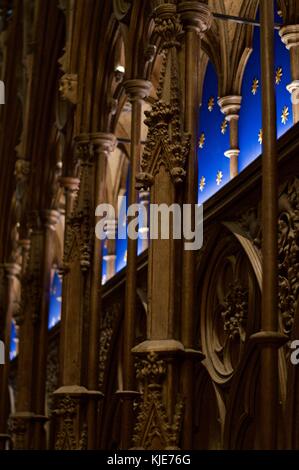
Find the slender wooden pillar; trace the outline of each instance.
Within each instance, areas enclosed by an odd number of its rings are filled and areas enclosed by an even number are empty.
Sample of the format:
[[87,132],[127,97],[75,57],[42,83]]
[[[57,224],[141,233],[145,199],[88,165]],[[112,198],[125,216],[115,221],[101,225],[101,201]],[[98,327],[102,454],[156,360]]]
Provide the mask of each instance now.
[[37,329],[37,347],[35,353],[35,369],[36,371],[34,381],[35,397],[34,410],[37,415],[41,417],[37,422],[35,433],[35,449],[45,449],[45,440],[44,421],[42,418],[45,414],[46,377],[46,368],[48,345],[48,329],[49,307],[51,272],[53,257],[53,235],[55,227],[59,220],[60,216],[59,212],[55,210],[44,210],[41,214],[41,218],[43,234],[43,246],[41,262],[41,281],[40,285],[41,295],[40,308]]
[[[67,241],[66,233],[70,218],[74,207],[75,200],[79,189],[80,180],[77,178],[69,176],[65,176],[60,178],[60,185],[64,188],[65,198],[65,219],[64,242],[64,246]],[[65,324],[66,320],[66,316],[65,312],[66,302],[62,301],[61,310],[60,333],[61,339],[64,335],[64,333],[66,326]],[[60,377],[59,382],[61,382],[61,376],[63,369],[63,363],[65,355],[64,350],[64,342],[60,341],[59,351],[60,365],[59,369],[60,373]],[[65,281],[62,284],[62,300],[66,299],[65,286]],[[62,277],[65,272],[62,266],[61,271]]]
[[[88,369],[88,391],[96,391],[98,387],[99,338],[101,317],[101,303],[102,269],[102,242],[94,235],[93,252],[93,258],[91,270],[91,285],[89,327]],[[114,149],[116,142],[115,136],[111,134],[101,133],[90,134],[90,140],[94,150],[95,156],[95,176],[94,174],[95,181],[93,199],[95,208],[100,204],[105,202],[106,191],[106,175],[107,159],[110,153]],[[97,401],[98,395],[94,395],[96,399],[91,399],[88,404],[88,449],[95,449],[97,446]],[[95,219],[94,228],[96,225],[96,220]]]
[[[122,448],[127,449],[130,445],[133,417],[133,402],[136,392],[134,392],[135,384],[134,358],[131,351],[135,344],[135,326],[136,304],[136,287],[137,265],[137,240],[128,238],[127,255],[126,287],[125,296],[125,311],[123,331],[124,342],[123,359],[123,369],[125,372],[123,379],[124,390],[120,393],[123,401],[122,412]],[[125,81],[124,85],[128,96],[132,104],[131,128],[130,167],[129,205],[138,203],[138,193],[135,187],[136,177],[140,165],[141,143],[142,107],[142,101],[149,93],[151,85],[150,82],[139,79]],[[128,218],[128,223],[134,218]]]
[[18,373],[17,377],[18,393],[16,405],[16,413],[11,416],[11,426],[14,445],[15,449],[34,449],[36,445],[35,436],[36,425],[39,420],[44,421],[44,416],[39,416],[35,413],[36,397],[35,380],[38,337],[38,324],[40,320],[40,311],[42,291],[41,286],[42,273],[43,241],[44,237],[40,211],[32,211],[28,217],[31,231],[30,240],[30,252],[28,262],[22,276],[21,287],[21,301],[20,310],[18,316],[18,322],[20,325],[20,332],[18,366]]
[[238,166],[238,159],[240,151],[239,146],[239,128],[238,130],[239,113],[241,105],[242,97],[234,95],[229,95],[219,99],[218,103],[223,114],[225,114],[225,119],[229,122],[230,138],[230,149],[223,154],[230,159],[230,177],[231,179],[238,175],[239,171]]
[[[184,203],[190,204],[194,207],[197,203],[198,173],[197,143],[198,127],[198,110],[199,106],[198,89],[199,66],[198,61],[200,47],[201,35],[211,25],[211,15],[208,6],[204,2],[192,1],[180,1],[178,8],[185,32],[185,110],[184,129],[191,137],[190,151],[188,157]],[[196,251],[183,250],[182,294],[181,323],[182,332],[181,337],[186,352],[184,364],[182,370],[183,393],[185,398],[185,404],[183,442],[183,448],[192,448],[193,426],[193,402],[194,380],[193,366],[196,355],[194,350],[195,306]],[[194,208],[192,214],[194,215]]]
[[3,292],[6,292],[6,300],[2,298],[6,312],[5,313],[5,317],[4,334],[3,338],[5,347],[5,364],[0,366],[0,379],[1,377],[0,386],[0,450],[4,450],[8,439],[7,426],[7,422],[9,411],[9,396],[8,391],[10,360],[10,350],[11,328],[13,313],[13,304],[16,299],[15,298],[14,293],[16,289],[16,282],[18,282],[18,278],[21,271],[21,266],[16,263],[8,263],[3,265],[1,268],[4,272],[4,278],[5,284]]
[[265,0],[260,3],[261,27],[261,57],[262,79],[262,116],[264,137],[263,142],[262,165],[262,229],[263,233],[262,244],[262,268],[263,272],[261,332],[254,336],[258,339],[261,347],[261,365],[259,414],[257,422],[257,447],[261,449],[275,449],[277,445],[278,390],[278,349],[284,340],[283,336],[278,333],[278,279],[277,275],[278,265],[278,235],[277,228],[278,206],[277,149],[276,120],[275,85],[273,80],[274,60],[274,8],[272,0]]

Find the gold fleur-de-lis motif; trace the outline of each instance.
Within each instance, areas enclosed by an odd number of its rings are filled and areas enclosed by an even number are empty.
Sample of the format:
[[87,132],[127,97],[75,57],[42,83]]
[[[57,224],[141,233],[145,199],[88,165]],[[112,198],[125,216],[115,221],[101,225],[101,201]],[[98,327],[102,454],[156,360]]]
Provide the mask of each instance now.
[[282,111],[281,118],[281,122],[285,125],[287,123],[289,115],[289,110],[288,106],[284,106],[283,110]]
[[276,85],[279,85],[282,79],[283,74],[283,70],[282,67],[278,67],[276,70],[275,77],[275,81]]
[[216,178],[216,182],[218,187],[221,183],[223,178],[223,173],[220,169],[217,173]]
[[259,87],[259,80],[256,78],[254,78],[252,83],[251,90],[252,94],[255,95],[256,95],[257,91]]
[[227,122],[225,118],[221,125],[221,133],[224,134],[226,133],[228,123]]
[[214,107],[215,101],[214,97],[210,97],[208,101],[208,108],[209,112],[213,112],[212,111]]
[[199,188],[201,192],[203,191],[206,184],[206,179],[203,175],[200,180],[199,187]]
[[261,128],[258,134],[258,141],[260,144],[261,145],[263,141],[263,131]]
[[203,133],[201,133],[199,140],[198,146],[202,149],[204,147],[205,141],[205,134]]

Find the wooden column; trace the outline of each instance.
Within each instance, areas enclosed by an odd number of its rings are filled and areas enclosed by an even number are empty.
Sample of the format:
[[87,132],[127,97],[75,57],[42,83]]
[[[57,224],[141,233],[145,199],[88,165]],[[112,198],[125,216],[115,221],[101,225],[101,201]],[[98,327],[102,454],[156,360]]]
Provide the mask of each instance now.
[[290,52],[291,69],[292,81],[287,87],[287,88],[291,95],[292,106],[293,110],[293,121],[295,125],[299,120],[299,24],[293,24],[284,26],[280,29],[279,33],[281,37],[282,41]]
[[[91,284],[90,305],[89,328],[88,368],[88,381],[87,385],[89,391],[96,391],[98,387],[99,340],[99,336],[101,319],[101,297],[102,275],[102,241],[94,235],[93,252],[93,257],[91,271]],[[116,143],[116,139],[114,135],[101,132],[89,135],[95,156],[94,180],[95,179],[93,198],[94,204],[94,210],[100,204],[105,202],[106,192],[106,175],[107,159],[109,155],[114,149]],[[88,449],[97,449],[97,408],[98,404],[97,399],[101,396],[94,394],[95,399],[90,399],[88,406]],[[96,219],[94,216],[94,228],[96,225]]]
[[[191,137],[190,151],[188,157],[184,203],[191,204],[193,208],[192,213],[194,217],[194,207],[197,203],[198,197],[198,165],[197,148],[199,99],[198,94],[199,73],[200,73],[198,61],[201,41],[201,34],[211,26],[211,13],[205,2],[191,1],[180,1],[178,11],[182,20],[185,33],[185,102],[184,129]],[[185,358],[182,370],[183,393],[185,398],[185,409],[183,425],[183,448],[192,448],[193,426],[193,407],[194,376],[193,369],[194,359],[199,353],[194,351],[195,307],[196,252],[183,250],[182,291],[181,324],[182,332],[181,336],[185,351]]]
[[48,329],[49,307],[50,291],[51,273],[53,258],[53,247],[54,245],[53,234],[60,217],[60,213],[55,210],[45,210],[41,212],[41,219],[43,235],[43,245],[42,256],[40,261],[41,265],[41,271],[40,288],[41,292],[40,307],[37,325],[37,346],[35,351],[34,366],[35,371],[34,384],[34,395],[35,397],[34,410],[37,415],[41,417],[37,422],[35,433],[35,449],[45,449],[46,444],[45,439],[44,420],[41,418],[45,415],[46,381],[46,368],[48,347]]
[[259,413],[256,420],[257,438],[256,447],[263,450],[271,450],[277,447],[278,387],[278,348],[287,340],[284,336],[278,333],[278,250],[278,193],[277,160],[276,107],[273,75],[274,65],[274,8],[272,0],[265,0],[260,3],[261,27],[261,57],[262,79],[262,116],[264,137],[263,142],[262,165],[262,270],[263,274],[262,291],[262,308],[261,331],[250,338],[257,342],[261,349],[260,393],[259,408]]
[[[137,240],[128,238],[127,253],[126,285],[125,298],[125,312],[123,330],[124,343],[123,356],[123,369],[125,372],[123,379],[124,390],[119,392],[123,403],[122,410],[122,448],[127,449],[130,445],[133,419],[133,400],[136,394],[135,389],[135,381],[134,358],[131,351],[135,344],[136,296],[137,256]],[[130,184],[128,201],[129,205],[138,203],[138,193],[135,187],[136,179],[136,175],[139,170],[140,163],[141,145],[142,107],[142,101],[149,93],[151,85],[150,82],[139,79],[133,79],[125,82],[124,84],[126,92],[132,104],[131,129],[130,164]],[[128,218],[129,223],[134,217]]]
[[30,237],[30,251],[28,261],[22,274],[21,288],[21,299],[20,310],[18,314],[18,322],[20,331],[17,383],[18,389],[18,393],[16,405],[16,412],[11,418],[11,426],[14,445],[15,449],[32,449],[36,448],[35,432],[38,422],[44,423],[45,419],[44,415],[39,416],[35,413],[37,396],[35,386],[36,368],[36,364],[38,349],[38,337],[42,291],[42,266],[44,239],[43,226],[40,211],[32,211],[28,217],[31,232]]
[[225,119],[229,122],[230,136],[230,149],[223,154],[230,159],[230,177],[231,179],[238,175],[239,171],[238,164],[238,159],[240,151],[239,146],[239,128],[238,130],[239,113],[241,105],[242,97],[234,95],[230,95],[221,98],[217,101],[223,114],[225,114]]
[[5,319],[3,340],[5,347],[5,364],[0,366],[0,450],[4,450],[9,437],[7,427],[7,421],[9,414],[9,394],[8,390],[9,380],[10,355],[11,326],[13,315],[14,303],[16,300],[15,296],[16,286],[21,270],[21,266],[16,263],[8,263],[3,265],[3,279],[4,283],[3,290],[3,294],[6,293],[6,299],[1,298],[5,311]]
[[106,160],[115,143],[114,135],[102,133],[93,134],[80,134],[75,140],[77,152],[81,167],[80,176],[80,186],[76,199],[72,203],[72,211],[67,219],[65,240],[62,321],[60,350],[61,360],[60,386],[54,393],[54,399],[56,406],[54,412],[53,426],[55,437],[55,448],[59,450],[66,449],[67,444],[62,437],[66,431],[66,427],[71,428],[73,437],[71,443],[71,450],[95,449],[97,445],[97,403],[103,394],[97,391],[99,330],[101,310],[100,302],[101,292],[101,272],[102,254],[101,241],[95,237],[95,228],[96,224],[95,213],[96,206],[103,201],[105,193]]

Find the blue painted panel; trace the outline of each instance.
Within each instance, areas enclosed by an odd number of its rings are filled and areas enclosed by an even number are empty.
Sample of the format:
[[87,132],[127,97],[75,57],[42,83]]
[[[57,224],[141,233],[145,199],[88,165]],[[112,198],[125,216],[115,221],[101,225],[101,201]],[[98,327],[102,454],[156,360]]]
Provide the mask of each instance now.
[[51,329],[60,321],[61,317],[62,290],[62,281],[58,274],[57,270],[53,270],[52,273],[51,285],[50,290],[49,313],[48,328]]
[[[199,203],[203,202],[221,188],[229,179],[229,160],[222,155],[229,147],[228,127],[225,135],[219,135],[219,130],[223,117],[216,103],[217,89],[217,78],[213,66],[209,62],[204,82],[202,107],[200,111],[200,132],[199,137],[204,134],[203,148],[198,150],[199,168]],[[239,123],[239,146],[240,150],[239,161],[239,171],[241,171],[260,155],[262,150],[262,113],[261,90],[260,41],[260,27],[254,27],[253,49],[245,70],[242,85],[242,102]],[[278,30],[275,30],[275,69],[273,73],[273,81],[276,93],[277,131],[278,138],[293,125],[291,97],[286,88],[291,81],[290,59],[289,52],[281,41]],[[218,186],[215,181],[215,175],[218,170],[222,171],[222,181]],[[215,104],[211,112],[208,108],[208,104],[211,97],[215,97]],[[275,20],[277,24],[282,22],[275,8]],[[259,20],[259,11],[256,18]]]
[[[209,62],[207,69],[203,87],[203,96],[202,105],[200,110],[199,127],[198,165],[199,169],[199,192],[198,203],[202,203],[205,201],[229,181],[229,159],[224,156],[224,152],[229,149],[229,128],[217,103],[218,97],[218,80],[213,65]],[[224,127],[222,133],[221,127],[224,122]]]
[[13,360],[17,355],[17,344],[18,340],[16,332],[16,326],[14,321],[12,321],[11,326],[11,331],[10,346],[10,350],[9,357],[10,355],[10,360]]

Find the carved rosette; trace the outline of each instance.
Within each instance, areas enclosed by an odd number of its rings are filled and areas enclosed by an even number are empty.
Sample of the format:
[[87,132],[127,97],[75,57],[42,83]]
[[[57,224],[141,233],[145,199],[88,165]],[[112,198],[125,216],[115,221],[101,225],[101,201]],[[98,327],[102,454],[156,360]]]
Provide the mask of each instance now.
[[166,378],[167,368],[167,363],[154,352],[149,352],[145,358],[138,359],[136,363],[136,374],[141,386],[143,390],[143,397],[138,409],[138,415],[134,431],[133,441],[135,448],[148,449],[178,449],[179,439],[183,413],[183,401],[179,396],[172,416],[168,415],[163,399],[163,382]]
[[279,307],[281,326],[284,333],[290,335],[293,327],[295,314],[297,307],[299,288],[299,179],[295,178],[284,187],[281,193],[279,200],[280,213],[278,223],[278,250],[279,262],[278,266],[279,280]]
[[260,289],[249,259],[239,243],[230,235],[221,233],[221,237],[213,241],[213,246],[218,247],[213,252],[207,251],[202,262],[208,264],[206,269],[201,291],[201,329],[202,349],[205,356],[204,363],[214,381],[220,385],[228,383],[233,376],[243,357],[245,345],[251,334],[258,330],[260,319]]
[[155,26],[155,31],[161,38],[162,43],[161,50],[163,61],[157,94],[158,98],[152,106],[151,110],[145,112],[146,118],[145,123],[149,129],[147,140],[141,162],[141,172],[136,177],[138,189],[148,189],[153,183],[155,174],[159,172],[159,168],[163,164],[170,174],[175,184],[182,182],[186,174],[185,166],[190,146],[190,136],[184,133],[182,118],[177,49],[180,44],[177,38],[182,29],[174,4],[161,4],[154,10]]

